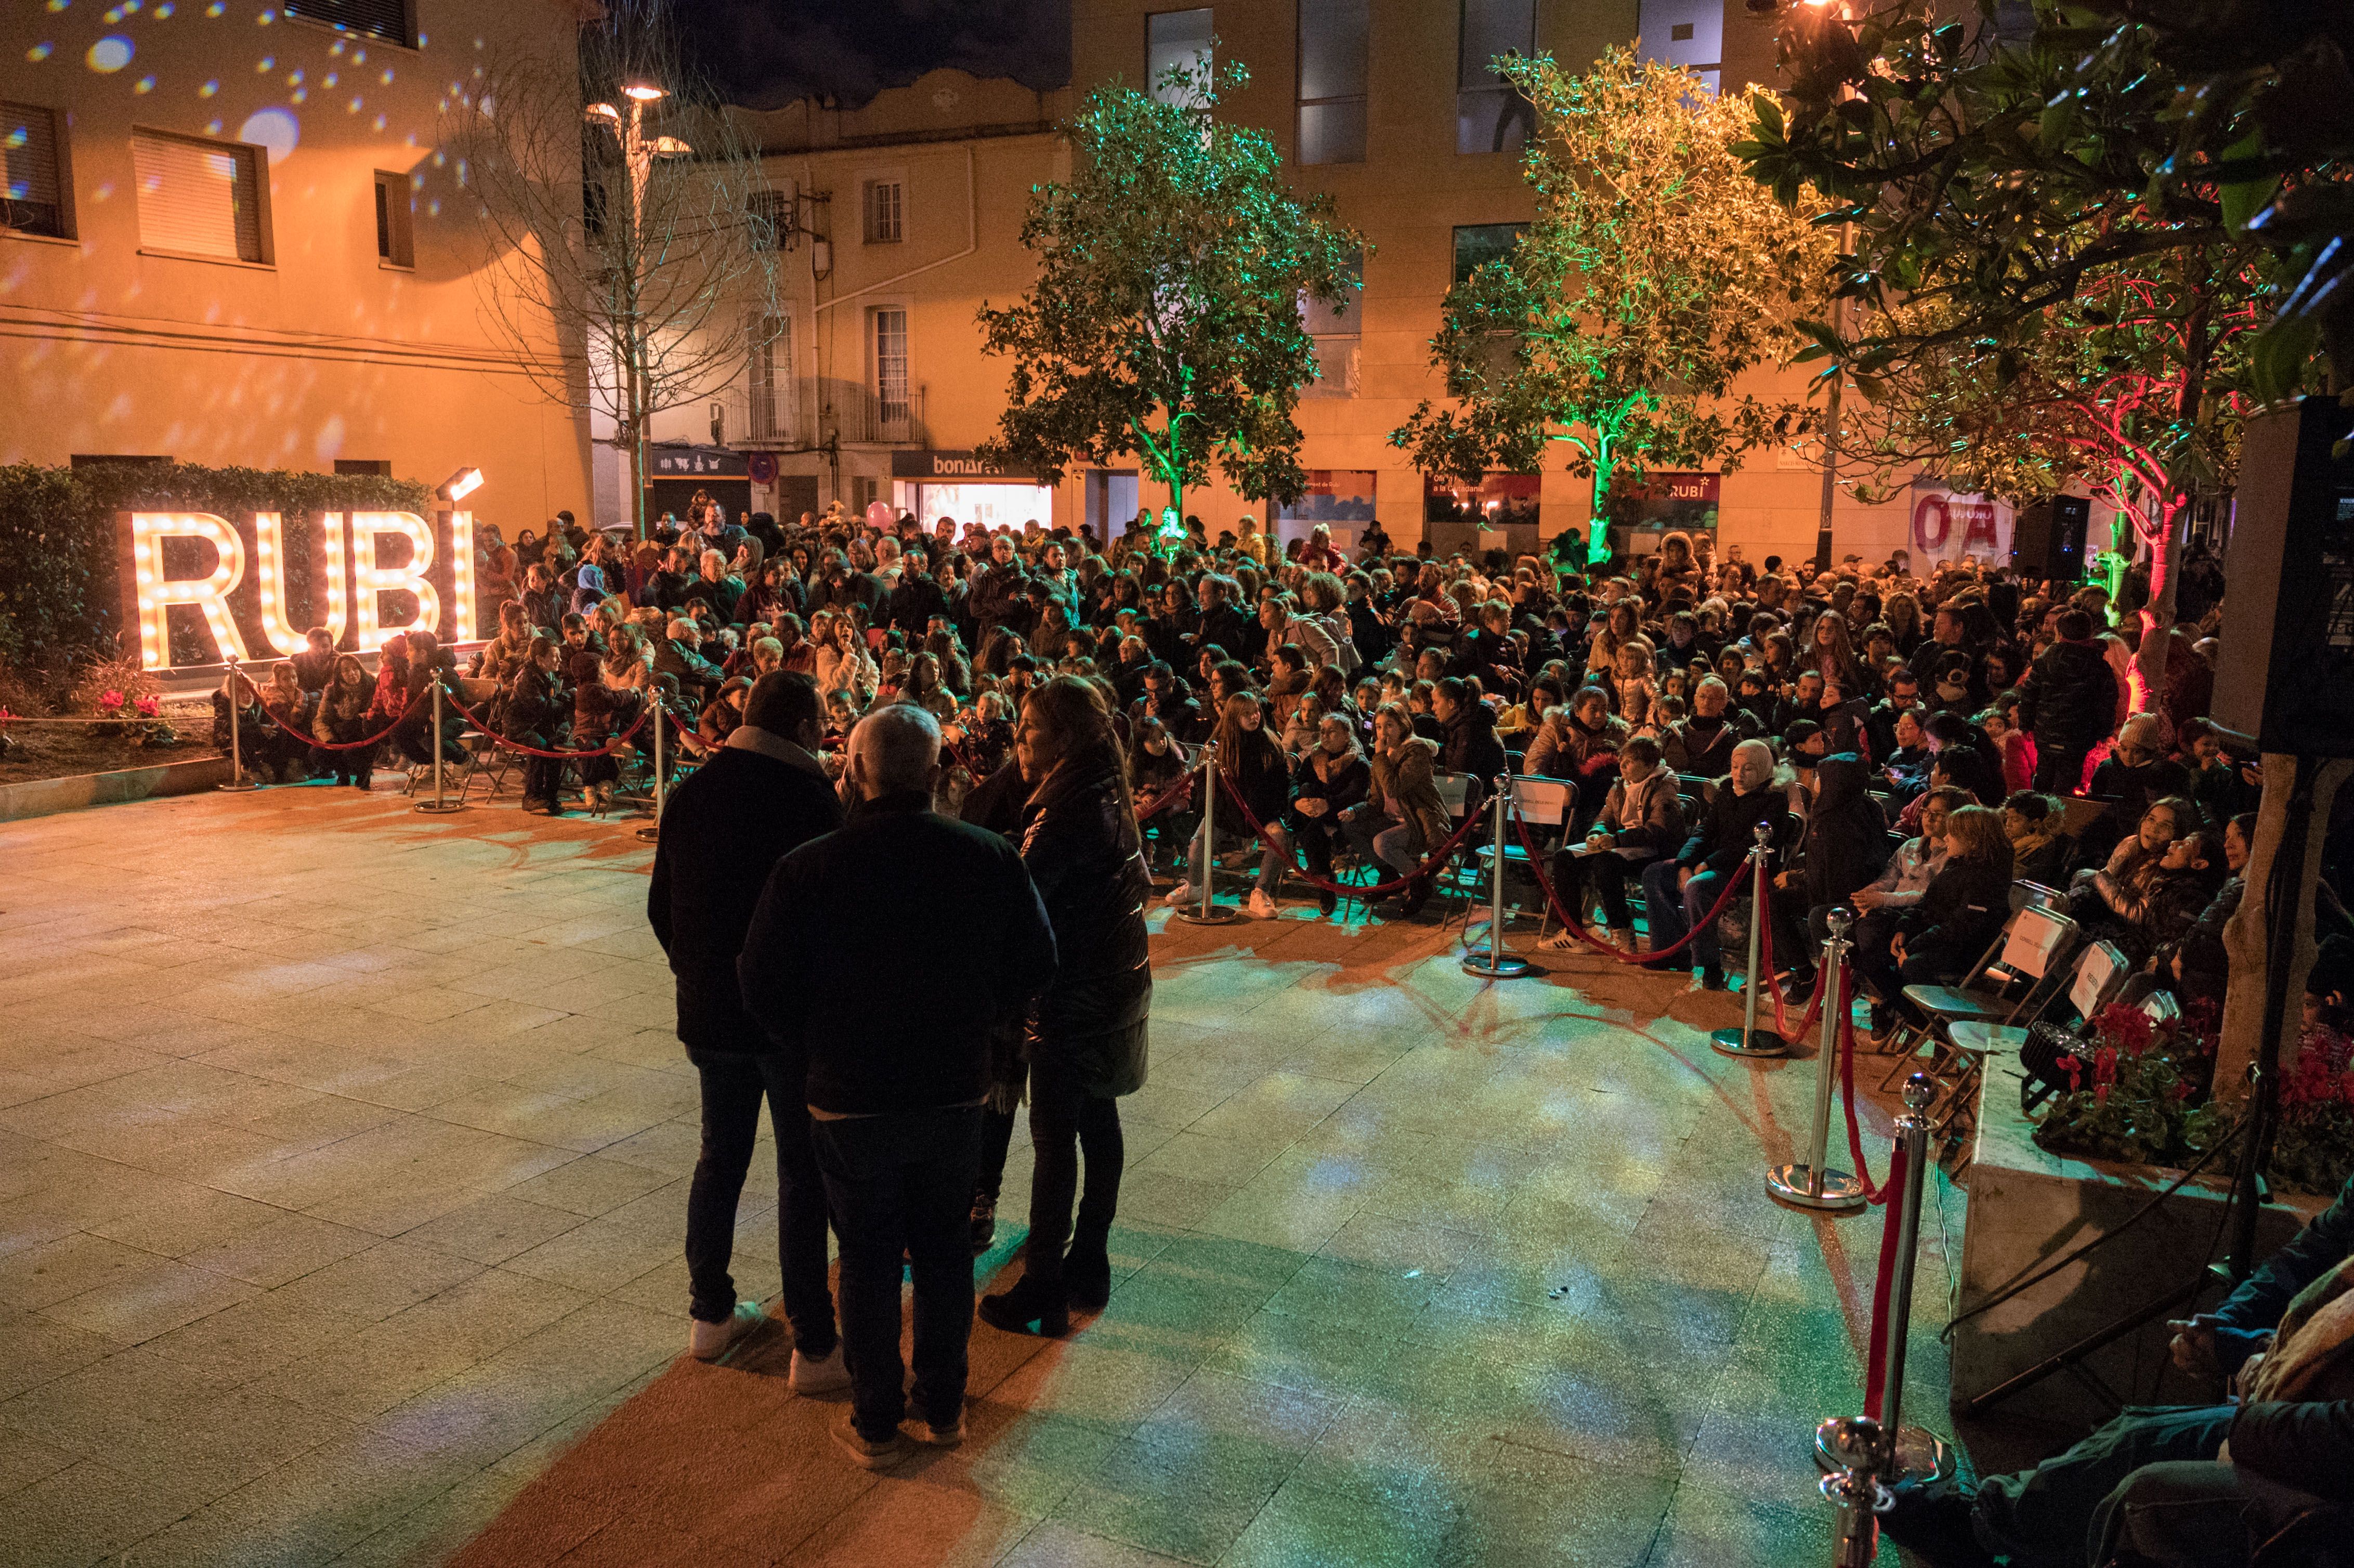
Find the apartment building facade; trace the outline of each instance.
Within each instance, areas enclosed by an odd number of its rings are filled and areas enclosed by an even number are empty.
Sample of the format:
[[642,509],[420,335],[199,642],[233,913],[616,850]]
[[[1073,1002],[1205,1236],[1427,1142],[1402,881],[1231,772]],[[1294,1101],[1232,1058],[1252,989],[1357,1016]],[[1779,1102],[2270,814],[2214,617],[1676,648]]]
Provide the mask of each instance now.
[[586,420],[542,398],[484,326],[475,278],[482,244],[455,161],[439,143],[442,108],[486,50],[525,47],[569,60],[580,12],[572,0],[521,0],[493,7],[451,0],[170,0],[52,5],[24,0],[0,15],[0,378],[10,389],[0,422],[0,461],[51,463],[142,457],[203,464],[387,472],[436,484],[462,466],[482,469],[477,514],[513,532],[588,503]]

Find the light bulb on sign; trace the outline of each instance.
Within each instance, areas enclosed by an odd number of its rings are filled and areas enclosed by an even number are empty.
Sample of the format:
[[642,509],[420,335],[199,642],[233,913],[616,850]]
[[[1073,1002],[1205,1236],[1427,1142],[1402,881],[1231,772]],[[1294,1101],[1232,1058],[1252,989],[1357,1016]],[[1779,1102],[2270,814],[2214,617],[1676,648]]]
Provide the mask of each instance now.
[[[440,598],[427,576],[435,557],[433,534],[421,518],[408,513],[373,512],[350,514],[355,596],[353,609],[357,647],[363,652],[378,651],[392,633],[416,628],[436,631],[440,622]],[[390,592],[408,592],[419,601],[416,620],[404,625],[386,626],[381,620],[380,595]],[[376,553],[378,535],[398,535],[409,540],[411,556],[405,566],[379,567]]]
[[[139,615],[142,667],[150,670],[171,667],[168,608],[175,604],[195,605],[203,618],[219,655],[242,661],[248,657],[245,643],[228,607],[228,597],[243,579],[247,554],[240,535],[226,520],[208,513],[129,513],[130,539]],[[175,537],[199,539],[212,547],[217,557],[212,571],[202,578],[167,578],[163,570],[163,540]]]

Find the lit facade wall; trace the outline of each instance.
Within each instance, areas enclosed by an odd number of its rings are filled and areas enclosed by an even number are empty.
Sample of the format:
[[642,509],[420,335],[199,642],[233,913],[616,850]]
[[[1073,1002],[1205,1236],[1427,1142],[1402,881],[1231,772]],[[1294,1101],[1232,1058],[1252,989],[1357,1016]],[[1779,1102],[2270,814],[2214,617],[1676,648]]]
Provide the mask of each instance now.
[[[341,33],[259,0],[152,0],[139,7],[21,0],[0,9],[0,100],[48,111],[60,143],[67,232],[61,238],[0,228],[0,383],[11,388],[0,424],[0,461],[63,464],[75,455],[164,455],[189,463],[331,471],[337,461],[388,463],[391,473],[436,484],[462,465],[480,466],[488,481],[472,503],[484,523],[538,529],[557,509],[588,510],[588,475],[586,421],[544,400],[485,332],[473,274],[482,248],[454,160],[437,152],[442,101],[485,51],[516,45],[568,58],[579,9],[553,0],[471,5],[462,0],[413,0],[418,48]],[[260,259],[174,255],[158,247],[154,173],[138,163],[135,138],[147,146],[251,147],[264,174]],[[379,256],[378,174],[407,207],[394,260]]]

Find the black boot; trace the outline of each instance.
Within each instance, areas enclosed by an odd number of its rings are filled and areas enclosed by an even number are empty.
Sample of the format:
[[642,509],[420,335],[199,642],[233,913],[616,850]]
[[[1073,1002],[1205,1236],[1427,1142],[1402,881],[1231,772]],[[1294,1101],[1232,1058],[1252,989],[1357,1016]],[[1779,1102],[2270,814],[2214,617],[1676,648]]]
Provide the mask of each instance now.
[[1008,1292],[982,1297],[977,1310],[982,1320],[1003,1330],[1015,1333],[1035,1333],[1043,1337],[1060,1338],[1068,1332],[1068,1314],[1061,1281],[1049,1285],[1026,1270],[1022,1279]]
[[996,1228],[995,1208],[997,1200],[995,1194],[981,1193],[974,1198],[970,1215],[970,1244],[973,1255],[978,1256],[987,1252],[993,1243]]
[[1065,1260],[1063,1273],[1066,1300],[1072,1308],[1085,1312],[1100,1312],[1107,1307],[1112,1280],[1106,1237],[1076,1237]]
[[1418,915],[1427,903],[1431,891],[1431,879],[1426,876],[1411,879],[1402,893],[1398,913],[1400,919],[1409,919]]

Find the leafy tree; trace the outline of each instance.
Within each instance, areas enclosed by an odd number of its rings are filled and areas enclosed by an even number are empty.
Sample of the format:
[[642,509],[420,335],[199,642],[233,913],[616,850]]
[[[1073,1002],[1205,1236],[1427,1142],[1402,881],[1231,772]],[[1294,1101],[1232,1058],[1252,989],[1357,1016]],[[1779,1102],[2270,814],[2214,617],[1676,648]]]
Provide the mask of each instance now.
[[[1964,449],[1981,435],[2031,456],[2050,488],[2073,467],[2125,503],[2150,567],[2151,616],[2161,628],[2172,624],[2169,562],[2197,486],[2228,477],[2245,375],[2246,332],[2261,316],[2266,258],[2243,226],[2264,193],[2232,182],[2212,160],[2168,167],[2181,143],[2179,86],[2146,27],[2079,28],[2083,13],[2037,0],[2032,26],[2016,35],[1949,18],[1933,0],[1895,0],[1857,18],[1805,7],[1782,33],[1787,112],[1763,112],[1741,155],[1787,202],[1827,190],[1853,237],[1838,292],[1860,310],[1845,330],[1809,323],[1818,348],[1853,375],[1861,392],[1917,409],[1914,435],[1957,418],[1946,444]],[[1962,449],[1946,460],[1967,468],[1974,454]]]
[[1734,148],[1774,101],[1763,89],[1713,96],[1687,73],[1614,48],[1587,75],[1574,75],[1548,56],[1500,58],[1494,68],[1532,103],[1536,127],[1522,165],[1536,196],[1536,217],[1511,257],[1481,265],[1447,293],[1432,353],[1452,406],[1424,403],[1389,439],[1426,471],[1474,482],[1487,469],[1539,470],[1551,445],[1566,449],[1570,471],[1593,482],[1592,559],[1607,558],[1603,515],[1614,479],[1659,464],[1736,466],[1744,450],[1800,434],[1811,421],[1802,400],[1767,401],[1735,389],[1744,374],[1779,363],[1805,342],[1795,323],[1823,309],[1834,246],[1806,207],[1778,204],[1751,179]]
[[1012,360],[1008,405],[996,437],[981,449],[985,460],[1033,470],[1053,483],[1074,461],[1103,465],[1132,454],[1168,492],[1182,516],[1185,489],[1206,482],[1213,463],[1240,493],[1289,502],[1305,492],[1295,413],[1300,387],[1318,377],[1313,341],[1303,325],[1303,300],[1341,304],[1362,237],[1333,219],[1329,196],[1297,196],[1281,182],[1278,150],[1265,133],[1216,118],[1217,102],[1249,80],[1240,63],[1220,60],[1170,70],[1153,96],[1115,82],[1093,91],[1064,129],[1072,145],[1072,178],[1036,189],[1020,238],[1039,258],[1038,280],[1017,304],[981,309],[985,351]]

